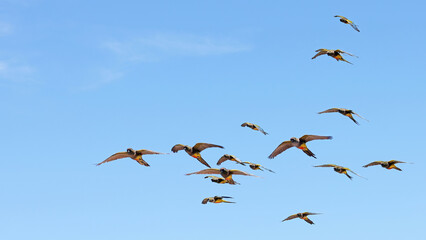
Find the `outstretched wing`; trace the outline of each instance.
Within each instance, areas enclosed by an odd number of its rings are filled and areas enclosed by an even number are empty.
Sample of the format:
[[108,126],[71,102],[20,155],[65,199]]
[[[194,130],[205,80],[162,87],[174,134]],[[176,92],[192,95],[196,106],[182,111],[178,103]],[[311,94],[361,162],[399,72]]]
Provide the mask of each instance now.
[[324,111],[320,112],[318,112],[318,114],[327,113],[338,112],[339,110],[339,108],[331,108]]
[[272,159],[284,151],[294,146],[292,145],[291,141],[285,141],[283,142],[270,154],[268,158]]
[[395,160],[391,160],[387,162],[390,164],[390,165],[400,163],[407,163],[405,162]]
[[326,49],[319,49],[314,52],[318,52],[316,55],[311,58],[311,59],[315,59],[317,57],[328,53],[328,50]]
[[339,15],[335,15],[334,17],[338,17],[344,19],[348,20],[347,19],[347,18]]
[[314,140],[321,140],[328,139],[332,139],[332,136],[326,136],[310,135],[305,135],[301,137],[300,140],[307,142]]
[[258,177],[258,176],[247,173],[239,170],[234,169],[230,169],[232,170],[229,170],[231,174],[235,175],[239,175],[252,176]]
[[344,168],[348,171],[349,171],[354,174],[358,176],[367,180],[368,179],[364,177],[359,175],[350,169],[348,168]]
[[140,153],[143,155],[154,154],[167,154],[165,153],[157,152],[149,150],[141,149],[143,150],[138,150],[135,152]]
[[210,169],[205,169],[200,171],[186,174],[185,175],[201,174],[220,174],[220,170],[218,169],[208,168]]
[[263,130],[264,129],[259,126],[255,124],[256,128],[262,133],[265,135],[268,135],[268,133]]
[[[338,49],[336,50],[335,51],[335,52],[343,54],[346,54],[350,56],[357,57],[358,59],[358,56],[351,54],[347,52],[343,51],[339,49]],[[342,60],[344,60],[343,58]]]
[[198,143],[194,145],[193,150],[199,151],[200,152],[207,148],[216,147],[221,148],[225,148],[222,146],[213,144],[205,143]]
[[260,167],[262,168],[273,173],[275,173],[275,172],[269,169],[262,166]]
[[323,214],[321,213],[313,213],[309,212],[305,212],[301,214],[305,215],[303,216],[316,215]]
[[171,150],[171,151],[175,153],[179,151],[184,149],[185,145],[179,144],[177,144],[173,146]]
[[224,155],[218,160],[217,165],[219,165],[225,161],[229,160],[230,158],[230,156],[226,154]]
[[215,176],[206,176],[203,178],[209,178],[217,180],[215,179],[221,179],[219,177]]
[[331,164],[326,164],[322,165],[314,166],[315,167],[339,167],[337,165]]
[[379,165],[385,162],[383,161],[376,161],[372,162],[368,164],[363,166],[365,168],[370,166]]
[[220,199],[227,198],[232,198],[234,197],[224,196],[216,196],[214,197]]
[[358,114],[354,112],[352,112],[352,113],[361,118],[367,121],[370,121],[364,118]]
[[285,219],[281,221],[283,222],[284,221],[291,220],[298,217],[297,214],[292,214],[294,215],[291,215]]
[[97,165],[98,166],[104,163],[112,161],[119,159],[128,157],[132,156],[132,155],[126,152],[120,152],[116,153],[112,155],[103,161],[95,165]]
[[350,22],[350,24],[356,31],[360,32],[360,30],[359,30],[357,25],[356,25],[352,22]]

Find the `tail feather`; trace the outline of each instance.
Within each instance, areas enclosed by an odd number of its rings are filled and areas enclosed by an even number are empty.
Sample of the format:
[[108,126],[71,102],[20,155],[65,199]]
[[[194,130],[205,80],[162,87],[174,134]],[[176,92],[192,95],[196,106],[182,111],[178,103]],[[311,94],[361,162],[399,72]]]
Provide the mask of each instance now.
[[352,178],[349,174],[345,173],[346,176],[351,180],[352,180]]
[[348,116],[352,121],[358,125],[360,124],[354,119],[352,115],[350,116]]
[[229,184],[234,185],[237,183],[231,178],[228,179],[226,179]]
[[262,129],[258,130],[265,135],[267,135],[269,134]]
[[150,165],[145,161],[141,158],[140,159],[136,159],[137,162],[142,165],[149,167]]
[[303,219],[308,223],[312,225],[313,223],[314,225],[314,222],[310,220],[310,219],[306,217],[306,218]]
[[200,155],[197,159],[198,161],[209,168],[211,168],[211,167]]
[[395,169],[399,171],[403,171],[401,169],[396,166],[394,166],[394,170]]
[[307,148],[303,150],[304,153],[311,157],[312,157],[316,158],[315,154],[312,152]]

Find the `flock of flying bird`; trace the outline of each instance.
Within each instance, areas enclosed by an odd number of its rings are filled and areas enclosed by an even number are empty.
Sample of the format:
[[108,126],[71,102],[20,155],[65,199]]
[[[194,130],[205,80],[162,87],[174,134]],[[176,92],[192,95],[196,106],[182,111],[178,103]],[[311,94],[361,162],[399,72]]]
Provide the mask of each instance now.
[[[223,148],[223,146],[207,143],[198,143],[191,147],[187,145],[179,144],[174,145],[171,150],[174,153],[184,150],[190,156],[196,159],[208,168],[196,172],[185,174],[188,175],[199,174],[208,175],[203,178],[210,179],[213,183],[234,185],[238,184],[231,176],[235,175],[252,176],[256,177],[258,176],[236,169],[218,168],[213,168],[201,157],[201,152],[208,148]],[[283,152],[290,148],[295,147],[301,150],[310,157],[316,158],[315,154],[307,147],[306,143],[315,140],[331,140],[332,136],[305,135],[299,138],[293,137],[288,140],[281,143],[269,156],[270,159],[274,158]],[[126,152],[119,152],[112,155],[103,161],[97,164],[98,166],[104,163],[128,157],[147,167],[150,166],[142,157],[143,155],[158,154],[168,154],[144,149],[136,150],[128,148]],[[244,162],[233,155],[225,154],[218,160],[217,165],[221,165],[224,161],[232,161],[240,165],[244,166],[248,165],[253,170],[269,171],[273,173],[275,172],[259,164],[248,162]],[[325,54],[334,58],[338,61],[343,61],[350,63],[343,58],[341,54],[353,55],[338,49],[337,50],[319,49],[315,51],[318,52],[312,59]],[[330,113],[339,113],[351,119],[354,123],[359,124],[352,115],[355,115],[361,118],[361,116],[351,110],[342,108],[330,108],[317,114]],[[406,163],[401,161],[392,160],[390,161],[375,161],[362,166],[365,167],[380,165],[386,169],[393,169],[403,171],[394,164],[402,163]],[[349,168],[332,164],[324,164],[313,167],[329,167],[334,169],[337,173],[344,174],[350,179],[353,177],[348,174],[348,171],[362,178],[364,178],[354,172]],[[215,196],[202,199],[202,204],[213,203],[236,203],[225,200],[233,197],[225,196]],[[298,218],[305,220],[308,224],[315,224],[307,217],[310,215],[316,215],[321,213],[302,212],[291,215],[282,221]],[[263,134],[268,135],[261,127],[253,123],[245,122],[240,126],[250,128]],[[360,32],[357,26],[350,20],[344,17],[335,15],[340,18],[340,22],[351,25],[356,31]],[[211,175],[220,175],[221,177]]]

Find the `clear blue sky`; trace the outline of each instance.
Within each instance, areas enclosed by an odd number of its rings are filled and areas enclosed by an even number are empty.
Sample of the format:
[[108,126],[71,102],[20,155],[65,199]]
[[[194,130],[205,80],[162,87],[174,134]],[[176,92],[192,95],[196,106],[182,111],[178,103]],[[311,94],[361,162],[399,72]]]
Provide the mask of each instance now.
[[[425,71],[426,31],[424,17],[424,1],[181,1],[84,1],[2,0],[0,4],[0,87],[1,124],[0,143],[3,154],[0,169],[0,239],[105,239],[276,239],[403,239],[424,237],[426,208],[425,173]],[[223,167],[244,169],[263,178],[234,177],[241,185],[215,185],[201,176],[183,176],[205,167],[185,153],[144,157],[151,167],[144,167],[129,159],[118,160],[98,167],[93,165],[128,147],[166,152],[176,143],[192,145],[198,142],[221,144],[226,149],[207,149],[202,155],[212,166],[224,153],[233,154],[242,160],[256,162],[274,170],[276,174],[251,170],[225,161]],[[334,140],[310,142],[309,146],[319,159],[310,158],[297,149],[290,149],[273,160],[266,158],[280,142],[305,134],[332,135]],[[341,49],[354,54],[360,58],[347,57],[352,65],[324,56],[311,60],[317,48]],[[360,120],[360,127],[338,113],[319,115],[315,113],[333,107],[351,108],[371,122]],[[349,167],[369,180],[354,176],[353,182],[330,169],[318,169],[311,166],[332,163]],[[415,163],[400,165],[402,172],[375,167],[365,169],[360,166],[372,161],[392,159]],[[316,224],[312,226],[298,219],[282,223],[282,219],[301,210],[325,213],[311,218]],[[216,195],[233,196],[237,204],[201,204],[202,198]],[[268,137],[239,125],[246,121],[257,123],[269,133]],[[333,15],[347,16],[360,27],[359,33],[338,21]]]

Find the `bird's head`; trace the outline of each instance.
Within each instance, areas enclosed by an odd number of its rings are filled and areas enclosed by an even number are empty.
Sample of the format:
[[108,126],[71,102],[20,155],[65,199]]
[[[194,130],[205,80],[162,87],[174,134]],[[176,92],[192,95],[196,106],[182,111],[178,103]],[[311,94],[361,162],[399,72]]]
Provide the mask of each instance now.
[[295,137],[291,137],[293,138],[290,138],[290,141],[294,143],[295,142],[299,142],[299,139]]
[[135,155],[136,153],[136,151],[134,149],[130,148],[127,149],[127,153],[129,153]]
[[229,170],[225,168],[221,168],[220,171],[221,175],[223,173],[228,174],[229,172]]

